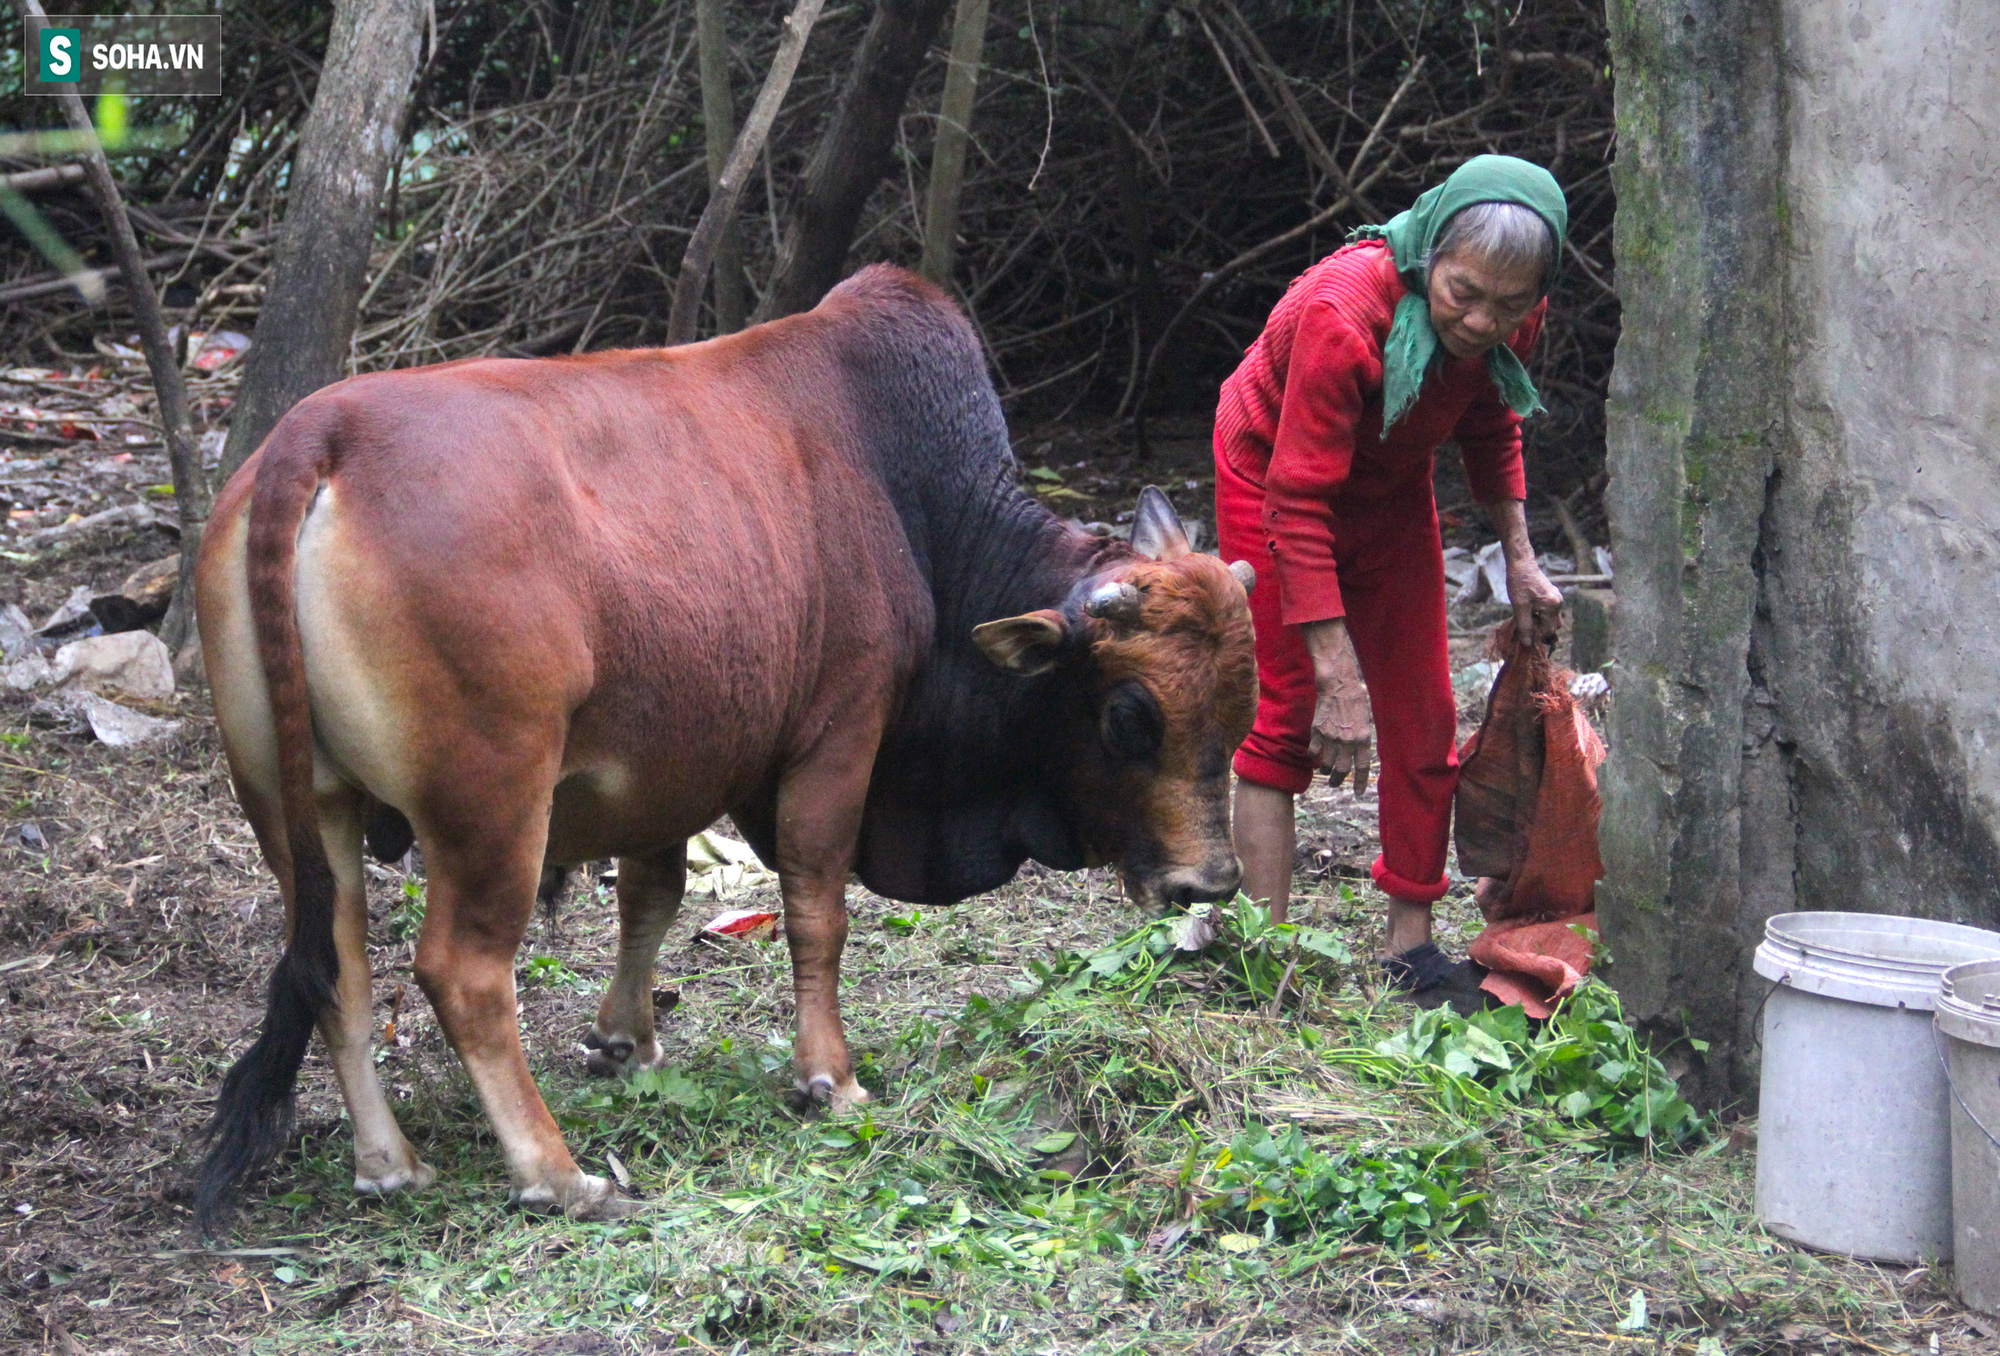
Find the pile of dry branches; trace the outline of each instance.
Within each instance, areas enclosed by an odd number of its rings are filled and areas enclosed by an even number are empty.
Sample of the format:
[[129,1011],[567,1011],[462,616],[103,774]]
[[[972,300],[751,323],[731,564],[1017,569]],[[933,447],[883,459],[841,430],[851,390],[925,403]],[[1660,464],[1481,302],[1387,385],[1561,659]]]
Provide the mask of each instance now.
[[[1088,0],[1082,6],[995,0],[958,226],[956,287],[975,319],[1011,408],[1031,418],[1200,412],[1290,279],[1362,222],[1385,219],[1472,154],[1497,150],[1548,164],[1570,193],[1573,232],[1535,373],[1552,413],[1531,430],[1537,483],[1562,492],[1584,484],[1602,463],[1602,403],[1619,316],[1610,273],[1612,119],[1603,11],[1583,0],[1444,5],[1438,0]],[[553,0],[500,10],[463,1],[439,4],[439,36],[420,78],[353,353],[359,369],[488,353],[542,354],[660,340],[682,248],[706,198],[693,0]],[[253,50],[231,108],[198,109],[185,152],[151,163],[134,188],[156,248],[190,284],[170,294],[197,328],[247,324],[290,144],[306,105],[300,55],[315,41],[311,23],[256,18],[253,4],[232,20]],[[752,298],[770,276],[779,221],[869,14],[862,5],[828,9],[813,37],[739,221]],[[940,42],[902,120],[893,172],[874,196],[851,257],[915,264],[922,250],[924,190],[945,63]],[[776,41],[781,5],[762,0],[730,12],[738,108],[747,105]],[[74,344],[79,324],[108,327],[41,294],[8,307],[0,340],[19,353],[35,328]],[[46,267],[19,248],[0,274],[0,300],[47,281]],[[86,242],[95,230],[84,202],[57,224]]]

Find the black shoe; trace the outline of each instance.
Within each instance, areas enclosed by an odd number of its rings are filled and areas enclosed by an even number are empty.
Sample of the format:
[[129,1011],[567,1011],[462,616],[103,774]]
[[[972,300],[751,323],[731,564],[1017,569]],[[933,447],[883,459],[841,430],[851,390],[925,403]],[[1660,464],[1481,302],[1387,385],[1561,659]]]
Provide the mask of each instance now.
[[1400,993],[1414,993],[1447,982],[1458,967],[1433,943],[1428,942],[1380,961],[1392,989]]
[[1457,1013],[1467,1016],[1497,1004],[1495,997],[1480,987],[1488,971],[1472,959],[1453,963],[1434,943],[1427,943],[1381,961],[1381,965],[1390,982],[1391,998],[1425,1010],[1449,1004]]

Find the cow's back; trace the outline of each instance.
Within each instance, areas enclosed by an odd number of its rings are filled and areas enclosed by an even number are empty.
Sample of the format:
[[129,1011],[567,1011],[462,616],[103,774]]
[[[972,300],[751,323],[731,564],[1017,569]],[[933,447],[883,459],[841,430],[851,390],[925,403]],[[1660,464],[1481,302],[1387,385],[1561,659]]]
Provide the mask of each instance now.
[[838,306],[709,344],[544,361],[481,361],[356,379],[318,395],[289,417],[324,431],[324,489],[300,536],[298,600],[316,723],[332,756],[392,804],[420,803],[453,776],[452,725],[560,731],[562,761],[549,849],[555,859],[605,856],[674,840],[765,791],[817,729],[906,682],[930,640],[930,600],[874,453],[837,332],[853,318]]

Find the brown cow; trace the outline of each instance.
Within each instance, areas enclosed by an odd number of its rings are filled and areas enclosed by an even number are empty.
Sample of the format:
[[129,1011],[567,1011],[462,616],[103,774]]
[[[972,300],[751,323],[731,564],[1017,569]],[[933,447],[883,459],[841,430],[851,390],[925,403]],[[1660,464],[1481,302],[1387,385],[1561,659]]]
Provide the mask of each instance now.
[[1006,429],[970,327],[938,291],[905,272],[876,267],[839,286],[816,310],[697,346],[534,361],[480,360],[352,378],[291,411],[219,498],[200,560],[197,610],[233,782],[287,903],[288,945],[272,976],[263,1031],[225,1078],[197,1196],[204,1223],[216,1219],[241,1174],[284,1143],[296,1073],[317,1024],[354,1123],[357,1191],[385,1192],[434,1178],[395,1123],[373,1067],[362,846],[396,856],[415,834],[428,868],[428,902],[414,969],[503,1144],[515,1202],[595,1218],[624,1208],[608,1182],[579,1171],[533,1083],[517,1033],[513,969],[545,867],[618,858],[618,963],[590,1037],[597,1062],[628,1071],[659,1062],[651,998],[655,954],[682,901],[685,839],[727,813],[780,877],[797,1000],[796,1084],[836,1109],[860,1102],[836,1001],[849,873],[886,897],[952,902],[1004,883],[1028,857],[1061,869],[1115,861],[1135,899],[1155,905],[1229,896],[1239,880],[1225,812],[1228,756],[1249,729],[1255,692],[1246,578],[1190,547],[1158,491],[1143,496],[1130,545],[1069,529],[1016,488]]

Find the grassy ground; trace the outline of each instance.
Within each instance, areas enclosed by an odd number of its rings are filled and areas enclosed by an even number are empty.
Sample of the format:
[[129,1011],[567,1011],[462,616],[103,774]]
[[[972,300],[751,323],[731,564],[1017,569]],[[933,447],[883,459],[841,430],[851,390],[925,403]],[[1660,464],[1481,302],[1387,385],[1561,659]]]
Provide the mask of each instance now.
[[[0,1023],[6,1222],[0,1226],[1,1339],[50,1351],[926,1351],[1115,1352],[1980,1351],[1991,1344],[1945,1297],[1949,1276],[1811,1256],[1766,1237],[1748,1216],[1754,1137],[1671,1120],[1671,1089],[1621,1037],[1606,990],[1537,1039],[1503,1021],[1476,1028],[1380,1003],[1367,962],[1378,901],[1340,871],[1363,809],[1340,791],[1309,802],[1301,869],[1305,927],[1282,935],[1235,917],[1207,955],[1186,959],[1102,877],[1030,873],[996,895],[948,910],[909,910],[856,892],[847,1007],[876,1108],[839,1122],[794,1114],[783,1095],[789,1012],[782,944],[690,941],[701,899],[662,957],[662,985],[681,999],[663,1023],[675,1068],[628,1086],[584,1078],[575,1046],[609,962],[609,911],[580,889],[522,955],[523,1026],[546,1091],[582,1161],[626,1176],[650,1209],[619,1225],[579,1225],[509,1213],[496,1146],[407,975],[413,901],[393,871],[378,878],[378,996],[397,1028],[381,1059],[402,1122],[443,1176],[430,1194],[357,1202],[337,1096],[317,1055],[306,1069],[299,1150],[251,1193],[233,1250],[207,1251],[185,1226],[188,1140],[251,1021],[273,926],[265,883],[229,801],[211,728],[191,701],[187,735],[163,752],[121,754],[13,726],[4,757],[10,824],[38,815],[51,850],[5,847],[6,904]],[[1444,906],[1447,936],[1461,946],[1477,922],[1459,898]]]
[[[612,916],[593,881],[537,925],[521,958],[522,1030],[548,1100],[587,1167],[624,1176],[648,1209],[617,1225],[583,1225],[510,1213],[497,1148],[409,975],[421,881],[376,868],[372,883],[381,1069],[404,1126],[442,1178],[423,1196],[357,1201],[339,1097],[317,1052],[304,1070],[297,1149],[248,1192],[235,1237],[210,1247],[189,1230],[185,1178],[220,1075],[254,1028],[277,931],[273,891],[235,808],[203,697],[176,698],[183,734],[157,749],[120,752],[31,725],[26,697],[0,699],[0,1350],[104,1353],[789,1351],[1099,1353],[1967,1353],[2000,1351],[1995,1324],[1951,1304],[1949,1270],[1885,1268],[1803,1252],[1763,1235],[1750,1216],[1755,1124],[1699,1121],[1616,1022],[1615,997],[1599,988],[1539,1034],[1507,1014],[1468,1024],[1389,1005],[1374,988],[1373,800],[1318,790],[1301,807],[1301,928],[1282,933],[1230,911],[1206,954],[1182,956],[1169,926],[1138,914],[1107,875],[1027,872],[1002,892],[949,909],[910,910],[856,891],[845,1005],[864,1080],[880,1097],[867,1115],[836,1121],[797,1114],[785,1099],[790,1007],[782,943],[693,941],[715,900],[694,899],[660,961],[670,1071],[622,1086],[587,1079],[577,1045],[610,969]],[[39,616],[79,581],[107,589],[162,542],[125,541],[45,554],[21,569],[15,597]],[[1112,518],[1132,487],[1090,479],[1062,462],[1083,516]],[[1479,923],[1462,890],[1441,908],[1445,946],[1460,955]],[[1169,471],[1190,504],[1205,497],[1199,442]]]

